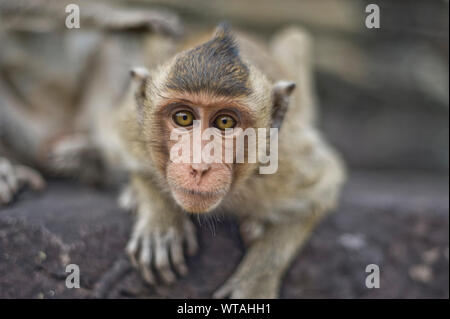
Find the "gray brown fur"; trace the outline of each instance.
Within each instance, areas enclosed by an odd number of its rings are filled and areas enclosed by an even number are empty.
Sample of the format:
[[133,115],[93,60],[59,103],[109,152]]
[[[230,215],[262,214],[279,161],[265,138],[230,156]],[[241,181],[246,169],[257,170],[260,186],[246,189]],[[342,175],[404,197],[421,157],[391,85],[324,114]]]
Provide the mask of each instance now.
[[248,81],[249,77],[249,68],[244,64],[239,55],[239,50],[235,40],[230,31],[228,26],[222,25],[217,31],[213,39],[203,44],[188,51],[182,53],[178,56],[172,69],[167,84],[167,88],[177,91],[182,91],[190,93],[198,93],[202,91],[223,96],[236,96],[249,95],[251,92]]

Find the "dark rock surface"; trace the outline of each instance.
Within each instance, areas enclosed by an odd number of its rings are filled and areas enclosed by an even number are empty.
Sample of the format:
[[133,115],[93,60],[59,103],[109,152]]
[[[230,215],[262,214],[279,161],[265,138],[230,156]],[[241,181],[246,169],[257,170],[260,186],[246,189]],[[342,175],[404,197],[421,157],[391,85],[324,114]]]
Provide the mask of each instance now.
[[[123,252],[131,227],[132,216],[118,210],[115,201],[115,192],[94,189],[73,182],[56,180],[50,182],[47,190],[42,195],[24,191],[12,205],[0,209],[0,298],[75,298],[96,297],[119,298],[190,298],[209,297],[234,269],[244,253],[236,227],[232,221],[222,221],[213,228],[203,224],[200,233],[201,250],[198,255],[188,260],[190,274],[172,286],[153,288],[146,286],[130,266]],[[449,298],[449,209],[448,178],[414,173],[359,172],[352,174],[344,192],[340,208],[320,225],[309,243],[297,258],[286,276],[281,296],[287,298]],[[81,274],[81,289],[68,289],[65,285],[65,266],[71,263],[79,265]],[[381,281],[379,290],[365,288],[366,268],[367,264],[376,264],[380,266]]]

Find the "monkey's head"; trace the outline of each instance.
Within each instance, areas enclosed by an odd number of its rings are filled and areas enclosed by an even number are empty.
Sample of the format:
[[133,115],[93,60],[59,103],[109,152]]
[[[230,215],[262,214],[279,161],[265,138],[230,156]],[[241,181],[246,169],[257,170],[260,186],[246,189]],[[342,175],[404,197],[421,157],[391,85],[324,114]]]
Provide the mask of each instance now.
[[[288,98],[295,86],[293,82],[279,82],[274,85],[257,69],[242,59],[236,42],[227,26],[219,26],[212,39],[190,50],[182,52],[161,67],[151,72],[141,69],[136,69],[132,72],[139,81],[139,87],[136,94],[138,119],[143,140],[147,142],[148,157],[157,173],[178,204],[188,212],[201,213],[210,211],[219,205],[225,196],[234,190],[256,171],[259,163],[236,162],[236,151],[232,152],[230,157],[226,155],[230,148],[226,141],[235,141],[239,133],[229,133],[229,129],[249,129],[279,127],[287,107]],[[171,154],[179,141],[171,139],[173,132],[179,132],[181,138],[189,151],[188,155],[182,153],[180,147],[174,152],[184,157],[185,161],[171,161]],[[210,145],[214,145],[214,161],[205,161],[201,154]],[[207,131],[211,133],[208,139],[196,140],[196,133],[201,135]],[[247,155],[249,142],[246,142],[243,152]],[[237,145],[231,143],[232,150]]]

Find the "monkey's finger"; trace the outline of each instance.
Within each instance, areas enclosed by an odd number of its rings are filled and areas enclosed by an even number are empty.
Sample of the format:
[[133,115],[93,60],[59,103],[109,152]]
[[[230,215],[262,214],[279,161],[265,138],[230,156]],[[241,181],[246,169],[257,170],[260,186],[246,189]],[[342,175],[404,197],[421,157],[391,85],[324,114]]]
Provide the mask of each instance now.
[[184,223],[184,228],[185,238],[187,245],[187,252],[189,256],[191,256],[195,255],[198,250],[198,245],[195,226],[188,220]]
[[229,295],[229,299],[246,299],[250,297],[248,296],[252,296],[244,289],[239,288],[237,289],[233,289]]
[[171,243],[171,247],[170,249],[172,262],[174,266],[176,271],[182,276],[186,275],[188,271],[188,269],[185,263],[185,261],[183,251],[183,243],[180,237],[178,236],[177,235]]
[[9,161],[3,158],[0,158],[0,181],[4,184],[1,188],[1,192],[3,193],[2,197],[5,197],[4,201],[9,201],[14,193],[16,192],[18,188],[17,181],[13,167]]
[[235,284],[231,290],[228,296],[229,299],[242,299],[255,298],[255,299],[262,298],[258,296],[265,296],[265,286],[260,284],[264,281],[256,281],[249,280],[245,281],[241,280],[237,283],[235,280]]
[[2,179],[11,192],[14,193],[17,191],[19,187],[17,177],[14,168],[8,160],[1,158],[0,159],[0,179]]
[[13,194],[7,183],[2,179],[0,179],[0,204],[5,204],[9,203],[12,199],[13,198]]
[[134,231],[126,247],[126,251],[132,265],[136,268],[138,268],[138,263],[136,259],[136,255],[138,250],[139,242],[139,237],[137,232],[135,231]]
[[146,282],[153,285],[156,281],[155,282],[155,277],[151,269],[151,265],[153,254],[150,236],[144,236],[142,239],[142,243],[141,248],[139,264],[140,264],[140,269],[143,277]]
[[151,285],[155,285],[156,283],[155,277],[153,273],[153,272],[150,267],[144,267],[141,269],[141,273],[143,278],[147,283]]
[[15,174],[11,173],[12,174],[7,174],[5,177],[5,181],[7,185],[12,193],[12,194],[16,193],[19,188],[19,182]]
[[9,160],[0,157],[0,175],[4,175],[11,174],[11,173],[13,170],[12,164],[11,164]]
[[20,165],[19,165],[15,167],[15,171],[17,176],[18,181],[25,184],[25,183],[30,185],[32,189],[36,190],[40,190],[44,188],[46,184],[45,181],[40,174],[36,171],[28,167]]
[[232,292],[234,288],[234,285],[232,281],[228,281],[213,294],[213,298],[216,299],[222,299],[228,297]]
[[159,236],[155,236],[155,266],[159,273],[163,281],[168,284],[174,282],[176,278],[173,272],[170,267],[169,256],[168,252],[169,250],[169,243],[166,236],[157,235]]

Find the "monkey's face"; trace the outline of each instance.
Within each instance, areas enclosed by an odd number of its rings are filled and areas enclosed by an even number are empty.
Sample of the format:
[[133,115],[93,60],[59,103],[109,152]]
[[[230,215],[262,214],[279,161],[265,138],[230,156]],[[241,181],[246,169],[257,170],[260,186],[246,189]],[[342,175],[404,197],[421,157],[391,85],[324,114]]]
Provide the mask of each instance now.
[[[168,63],[150,75],[146,71],[133,74],[142,81],[136,94],[144,137],[149,143],[150,157],[165,181],[177,203],[187,211],[197,213],[207,212],[217,207],[230,191],[249,177],[257,167],[257,162],[236,161],[238,149],[236,141],[240,134],[248,128],[269,128],[272,111],[272,86],[260,72],[243,62],[240,57],[237,45],[228,29],[219,29],[211,40],[192,49],[181,53]],[[248,158],[248,143],[239,149],[244,159]],[[178,158],[174,160],[173,155]]]
[[172,98],[163,105],[159,114],[163,122],[169,156],[165,169],[166,179],[176,202],[188,212],[197,213],[207,212],[217,207],[232,187],[236,171],[235,160],[235,145],[236,133],[229,130],[245,129],[251,126],[252,119],[247,109],[229,100],[209,98],[191,98]]

